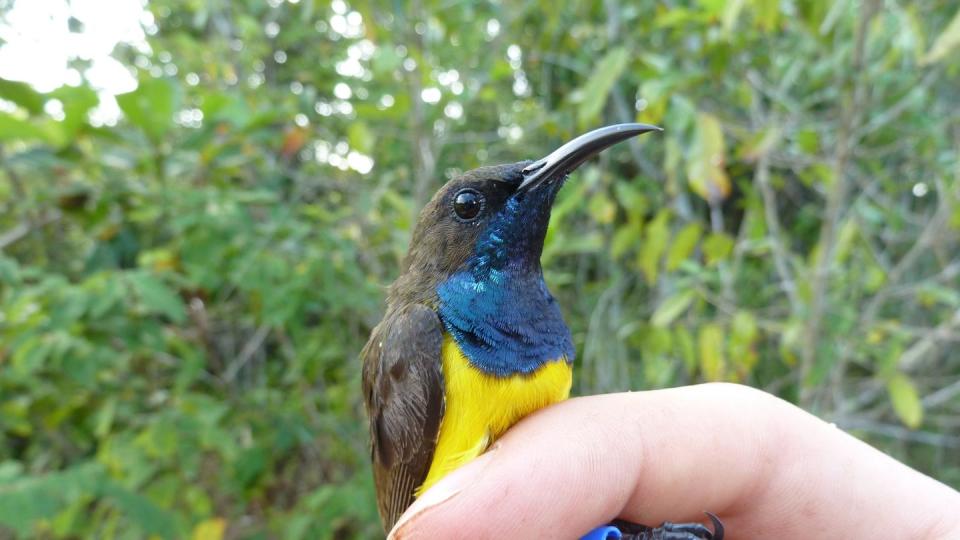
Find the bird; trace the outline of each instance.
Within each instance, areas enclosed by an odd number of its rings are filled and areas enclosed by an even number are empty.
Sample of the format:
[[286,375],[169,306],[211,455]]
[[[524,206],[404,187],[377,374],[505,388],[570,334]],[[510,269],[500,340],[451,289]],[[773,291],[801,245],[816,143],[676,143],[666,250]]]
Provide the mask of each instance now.
[[[419,496],[447,474],[482,454],[499,436],[528,414],[568,398],[572,384],[575,351],[570,330],[545,282],[540,259],[554,201],[572,171],[608,147],[641,134],[662,130],[649,124],[629,123],[602,127],[576,137],[539,160],[479,167],[447,181],[421,210],[400,275],[388,288],[386,312],[362,350],[362,389],[369,422],[370,449],[379,514],[385,531],[390,531],[406,508]],[[715,534],[701,524],[664,524],[656,528],[622,522],[612,525],[628,539],[722,539],[722,527],[713,515]]]

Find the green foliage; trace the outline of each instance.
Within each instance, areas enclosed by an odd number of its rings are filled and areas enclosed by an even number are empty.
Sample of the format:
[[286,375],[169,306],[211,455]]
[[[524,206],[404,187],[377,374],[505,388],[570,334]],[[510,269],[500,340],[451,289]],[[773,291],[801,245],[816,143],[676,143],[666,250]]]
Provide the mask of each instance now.
[[174,113],[178,107],[177,87],[169,80],[156,78],[147,76],[141,79],[136,90],[129,93],[117,96],[117,102],[129,122],[143,131],[154,144],[159,143],[172,125]]
[[[0,536],[66,538],[378,538],[359,385],[358,352],[381,313],[385,287],[397,275],[417,210],[446,178],[477,165],[537,158],[588,127],[629,120],[658,123],[665,131],[613,149],[575,174],[556,204],[543,258],[546,277],[574,331],[578,354],[577,391],[583,394],[721,380],[749,383],[799,403],[920,469],[960,487],[958,344],[960,333],[960,181],[956,4],[942,1],[879,10],[878,2],[730,0],[670,7],[605,0],[572,4],[460,2],[382,3],[151,0],[156,25],[149,56],[123,45],[113,55],[138,72],[138,88],[116,98],[124,117],[114,126],[96,119],[97,94],[85,85],[40,93],[24,84],[0,81]],[[63,104],[63,117],[44,112],[53,98]]]
[[588,77],[584,86],[580,91],[582,93],[580,105],[578,109],[578,120],[581,128],[596,122],[607,100],[611,90],[626,68],[630,58],[627,50],[621,46],[607,53],[597,64]]

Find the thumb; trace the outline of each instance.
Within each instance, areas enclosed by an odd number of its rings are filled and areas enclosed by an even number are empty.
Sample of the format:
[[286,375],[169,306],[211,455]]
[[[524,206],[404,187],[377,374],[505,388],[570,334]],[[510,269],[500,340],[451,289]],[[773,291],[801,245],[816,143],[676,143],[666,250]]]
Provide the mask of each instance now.
[[687,522],[702,519],[704,509],[719,514],[732,538],[846,538],[863,536],[864,531],[884,531],[892,538],[954,538],[960,526],[956,513],[960,493],[907,467],[815,417],[768,394],[738,385],[711,384],[665,390],[576,398],[541,410],[512,427],[491,451],[448,476],[415,502],[390,534],[391,539],[472,538],[576,538],[616,517],[650,526],[666,521]]
[[[728,471],[744,464],[724,463],[726,455],[740,456],[740,452],[715,452],[717,441],[708,434],[700,435],[705,418],[688,409],[701,399],[689,391],[690,404],[674,389],[675,397],[656,392],[615,394],[573,399],[537,412],[515,426],[486,454],[455,471],[421,496],[401,518],[389,537],[393,539],[434,538],[515,538],[519,537],[576,538],[622,514],[638,522],[640,516],[623,510],[634,500],[643,500],[643,523],[658,524],[665,520],[688,521],[703,519],[703,510],[716,510],[722,502],[735,496],[736,487],[727,483],[719,490],[707,469]],[[693,492],[679,491],[678,486],[697,486]],[[725,433],[723,426],[711,426],[718,434]],[[655,464],[657,471],[646,465]]]

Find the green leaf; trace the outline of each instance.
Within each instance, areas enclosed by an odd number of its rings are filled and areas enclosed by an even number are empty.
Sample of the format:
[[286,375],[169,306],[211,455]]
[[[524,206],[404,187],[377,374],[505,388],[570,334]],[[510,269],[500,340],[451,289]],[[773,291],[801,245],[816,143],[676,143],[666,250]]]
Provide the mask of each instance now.
[[368,128],[366,123],[357,121],[352,123],[348,129],[348,138],[349,146],[364,154],[370,154],[373,149],[375,141],[375,134]]
[[678,326],[674,331],[674,343],[683,361],[687,373],[692,375],[697,367],[697,353],[692,334],[685,326]]
[[625,211],[629,216],[638,217],[643,215],[647,210],[649,206],[649,201],[637,185],[625,182],[615,182],[613,186],[616,199],[619,205],[623,207]]
[[13,368],[14,372],[21,375],[29,375],[41,369],[44,365],[46,361],[52,354],[54,349],[51,337],[40,334],[31,336],[19,344],[15,350],[10,361],[10,367]]
[[253,484],[264,471],[268,464],[268,454],[264,448],[255,446],[244,450],[240,455],[235,464],[234,478],[243,486],[248,487]]
[[49,141],[51,137],[49,131],[30,121],[20,118],[8,113],[0,111],[0,142],[13,141],[32,141],[36,140],[45,141]]
[[835,257],[838,264],[845,264],[855,244],[858,234],[858,222],[855,218],[851,217],[844,221],[840,229],[835,242]]
[[167,316],[173,321],[179,323],[185,320],[186,312],[182,301],[178,294],[157,278],[145,272],[136,272],[129,275],[130,283],[143,304],[150,312],[157,313]]
[[594,231],[586,234],[578,234],[571,238],[568,238],[561,246],[556,246],[552,255],[565,255],[576,254],[595,253],[603,248],[606,243],[602,235],[598,232]]
[[653,284],[657,279],[660,261],[669,238],[669,225],[670,213],[668,209],[663,209],[647,225],[644,236],[644,241],[638,255],[638,264],[648,283]]
[[691,290],[682,291],[669,297],[660,304],[654,312],[651,319],[651,324],[656,327],[664,327],[668,326],[687,309],[695,298],[695,291]]
[[113,274],[104,274],[90,280],[88,293],[92,298],[88,307],[90,316],[95,319],[101,318],[108,314],[112,309],[124,300],[125,291],[122,286],[122,282],[118,281]]
[[702,228],[698,222],[692,222],[688,224],[675,236],[667,254],[666,263],[667,270],[675,270],[685,260],[691,255],[702,233]]
[[37,476],[28,476],[0,485],[0,524],[12,529],[24,537],[33,537],[34,527],[43,520],[51,519],[68,504],[82,497],[90,496],[98,491],[102,470],[99,465],[92,462],[74,466],[66,470]]
[[917,288],[916,295],[917,301],[924,306],[933,306],[939,303],[952,308],[960,307],[960,292],[954,286],[946,287],[933,282],[924,282]]
[[105,481],[101,489],[103,495],[107,498],[133,523],[145,532],[151,535],[156,535],[166,539],[178,538],[177,529],[172,515],[154,504],[144,496],[133,492],[113,482]]
[[[87,87],[73,87],[65,86],[51,93],[51,97],[58,99],[63,103],[65,117],[61,123],[64,138],[69,139],[83,126],[87,124],[87,113],[100,102],[94,91]],[[64,140],[64,145],[71,141]]]
[[617,206],[604,190],[599,190],[590,199],[587,205],[587,210],[596,222],[605,224],[613,222],[616,216],[616,210]]
[[0,78],[0,98],[13,102],[22,107],[32,114],[39,114],[43,112],[44,105],[46,100],[43,95],[37,92],[26,83]]
[[810,128],[799,130],[794,137],[798,146],[803,153],[813,155],[819,150],[820,144],[819,136],[815,130]]
[[926,65],[937,62],[944,58],[954,49],[960,46],[960,10],[958,10],[951,21],[940,35],[936,39],[930,49],[921,60],[921,65]]
[[374,71],[379,74],[389,74],[399,67],[403,61],[403,57],[398,54],[395,47],[384,44],[386,46],[377,47],[374,55],[372,59],[371,65]]
[[637,221],[632,221],[616,229],[610,247],[611,258],[618,259],[622,256],[632,247],[639,245],[643,230],[641,222]]
[[117,401],[115,397],[111,395],[97,412],[94,416],[95,422],[94,432],[97,437],[102,438],[109,434],[113,422],[115,417]]
[[711,233],[704,241],[702,246],[707,265],[712,265],[727,258],[730,254],[734,246],[734,240],[728,235],[724,233]]
[[759,357],[755,347],[755,343],[758,336],[758,328],[756,319],[752,312],[740,310],[736,313],[730,324],[729,355],[732,363],[737,366],[741,375],[747,375],[752,371],[757,362]]
[[803,324],[799,321],[794,319],[789,321],[785,326],[780,336],[780,345],[779,350],[784,363],[789,366],[796,365],[798,355],[802,346]]
[[912,381],[907,376],[898,373],[892,377],[887,383],[887,388],[894,410],[903,423],[912,429],[919,427],[923,418],[923,407],[916,388]]
[[580,91],[582,100],[578,109],[578,120],[581,127],[597,120],[614,85],[627,67],[630,57],[626,48],[619,47],[609,51],[597,64]]
[[174,113],[179,105],[179,93],[173,82],[167,79],[146,77],[140,80],[138,88],[132,92],[116,96],[117,101],[120,108],[131,123],[141,129],[154,144],[159,143],[172,125]]

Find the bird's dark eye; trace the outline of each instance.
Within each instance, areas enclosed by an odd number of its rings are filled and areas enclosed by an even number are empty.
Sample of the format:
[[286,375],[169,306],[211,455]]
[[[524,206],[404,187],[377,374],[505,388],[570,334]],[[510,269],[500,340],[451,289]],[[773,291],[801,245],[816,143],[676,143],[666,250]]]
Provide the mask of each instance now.
[[456,216],[462,220],[468,221],[477,217],[483,209],[485,202],[484,196],[478,192],[472,189],[464,189],[456,194],[453,201],[453,208]]

